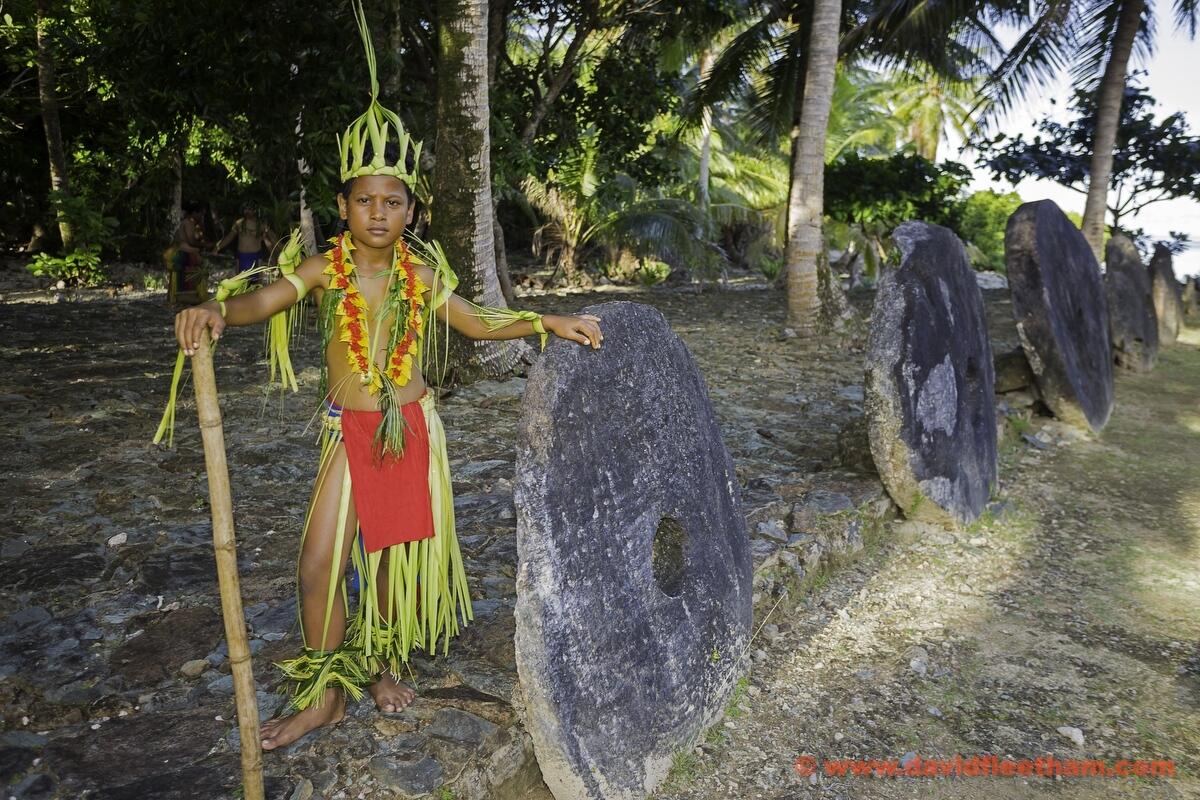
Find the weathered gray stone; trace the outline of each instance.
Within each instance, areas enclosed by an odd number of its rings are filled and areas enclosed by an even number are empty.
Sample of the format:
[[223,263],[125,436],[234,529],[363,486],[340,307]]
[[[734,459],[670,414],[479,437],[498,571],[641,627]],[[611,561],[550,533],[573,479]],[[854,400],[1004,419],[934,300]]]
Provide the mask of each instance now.
[[1164,245],[1157,245],[1148,270],[1151,282],[1154,308],[1157,316],[1159,340],[1162,345],[1173,345],[1179,334],[1184,315],[1181,289],[1173,271],[1172,254]]
[[1195,316],[1200,312],[1200,292],[1198,292],[1197,282],[1199,279],[1194,277],[1185,281],[1183,286],[1182,301],[1184,311],[1185,319]]
[[980,291],[960,240],[948,229],[920,222],[905,222],[892,235],[903,256],[899,269],[886,273],[877,290],[867,351],[866,408],[872,453],[882,481],[905,515],[930,521],[968,523],[980,515],[998,476],[993,362]]
[[489,740],[497,734],[499,727],[488,720],[456,708],[448,707],[439,710],[423,732],[429,736],[473,746],[478,746]]
[[1005,239],[1006,262],[1017,329],[1042,399],[1059,420],[1098,431],[1107,423],[1114,403],[1113,374],[1107,303],[1096,259],[1082,234],[1053,202],[1046,200],[1022,204],[1008,220]]
[[383,755],[372,758],[369,763],[369,771],[384,787],[394,792],[396,798],[414,798],[424,796],[441,784],[443,775],[442,767],[436,760],[418,753],[408,753],[396,755]]
[[[113,788],[153,778],[161,779],[166,788],[168,774],[198,764],[204,759],[220,738],[224,724],[215,720],[211,708],[155,714],[145,713],[106,722],[99,731],[85,729],[72,736],[51,740],[44,752],[46,765],[68,785]],[[206,785],[196,785],[193,797],[218,797],[221,793]],[[218,768],[213,771],[225,779],[230,773]],[[164,791],[153,796],[173,796]],[[126,796],[148,796],[148,792]],[[79,797],[81,793],[73,793],[65,796]]]
[[135,687],[151,686],[161,679],[173,676],[178,669],[179,654],[204,652],[212,648],[221,636],[222,628],[220,617],[205,605],[160,614],[146,615],[143,632],[126,640],[113,654],[110,665],[114,673],[121,675]]
[[691,746],[700,730],[718,717],[741,671],[751,624],[751,561],[735,472],[711,407],[706,385],[686,347],[655,308],[617,301],[583,309],[600,317],[606,340],[599,351],[553,340],[530,372],[519,429],[515,489],[519,559],[516,613],[516,662],[525,700],[524,719],[547,784],[558,798],[642,798],[665,778],[677,751]]
[[1153,368],[1157,354],[1159,339],[1157,322],[1149,275],[1133,243],[1127,237],[1118,234],[1111,238],[1106,247],[1106,265],[1105,282],[1109,311],[1111,339],[1115,363],[1124,368],[1135,371],[1148,371]]

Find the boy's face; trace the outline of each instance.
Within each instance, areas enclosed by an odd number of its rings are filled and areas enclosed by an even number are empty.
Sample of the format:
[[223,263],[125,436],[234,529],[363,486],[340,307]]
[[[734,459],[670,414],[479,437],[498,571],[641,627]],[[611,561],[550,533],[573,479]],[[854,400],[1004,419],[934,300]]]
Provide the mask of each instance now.
[[354,241],[371,247],[383,248],[392,246],[401,236],[405,227],[412,222],[414,209],[407,186],[398,178],[391,176],[364,176],[353,180],[349,198],[338,194],[339,211],[342,219],[346,220]]

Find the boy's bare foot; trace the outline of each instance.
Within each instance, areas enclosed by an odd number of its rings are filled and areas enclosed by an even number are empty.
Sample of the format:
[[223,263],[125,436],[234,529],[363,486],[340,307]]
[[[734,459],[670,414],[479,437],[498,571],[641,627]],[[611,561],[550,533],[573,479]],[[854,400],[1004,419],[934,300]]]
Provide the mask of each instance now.
[[321,706],[313,706],[291,715],[270,720],[261,726],[261,742],[263,750],[271,750],[288,745],[313,730],[324,725],[341,722],[345,712],[345,695],[335,688],[328,688]]
[[415,697],[414,691],[405,684],[397,681],[386,669],[379,679],[369,686],[369,690],[375,701],[378,710],[387,713],[392,713],[401,711],[409,705]]

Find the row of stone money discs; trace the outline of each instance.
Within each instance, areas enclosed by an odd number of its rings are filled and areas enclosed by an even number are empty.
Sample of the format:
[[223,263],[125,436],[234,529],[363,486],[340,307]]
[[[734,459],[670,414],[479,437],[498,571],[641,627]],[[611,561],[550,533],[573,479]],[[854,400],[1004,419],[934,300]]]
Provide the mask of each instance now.
[[[646,797],[666,776],[677,752],[686,751],[719,716],[745,668],[752,623],[752,564],[738,481],[699,370],[687,349],[657,310],[637,303],[612,302],[582,309],[601,318],[606,340],[599,351],[553,340],[529,374],[519,429],[514,497],[518,514],[516,648],[523,721],[532,738],[543,777],[557,799]],[[960,241],[945,228],[913,221],[895,230],[902,263],[880,279],[871,321],[864,392],[872,456],[890,494],[907,515],[955,525],[979,516],[997,484],[996,378],[980,289]],[[1148,321],[1164,318],[1154,307],[1155,279],[1129,265],[1137,253],[1119,239],[1110,245],[1108,290],[1083,236],[1056,206],[1046,201],[1023,205],[1009,221],[1006,238],[1008,280],[1021,344],[1040,398],[1063,422],[1099,431],[1113,409],[1114,340],[1129,365],[1153,362]],[[1129,334],[1126,318],[1143,325]]]
[[877,290],[868,346],[865,396],[872,455],[887,489],[907,516],[951,524],[969,523],[978,517],[997,485],[997,426],[994,391],[1018,388],[1012,374],[1024,372],[1031,381],[1030,389],[1060,421],[1079,430],[1097,433],[1106,425],[1114,407],[1114,365],[1144,372],[1153,366],[1160,343],[1173,344],[1184,319],[1184,292],[1174,277],[1169,250],[1160,246],[1147,267],[1130,240],[1117,234],[1107,243],[1104,275],[1080,231],[1052,201],[1041,201],[1021,205],[1008,221],[1005,239],[1007,277],[1020,346],[1018,369],[1012,369],[1013,354],[1006,354],[1005,386],[998,388],[980,291],[961,242],[947,229],[918,222],[903,223],[892,236],[903,255],[900,268],[884,275]]

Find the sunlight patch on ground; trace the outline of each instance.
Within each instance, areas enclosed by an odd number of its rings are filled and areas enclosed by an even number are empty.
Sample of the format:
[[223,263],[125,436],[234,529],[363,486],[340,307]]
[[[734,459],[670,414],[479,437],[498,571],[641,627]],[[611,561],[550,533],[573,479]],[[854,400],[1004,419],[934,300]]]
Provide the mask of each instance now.
[[[893,531],[895,536],[912,539],[892,550],[887,564],[870,578],[792,660],[790,668],[804,664],[806,669],[819,669],[833,662],[861,663],[862,658],[877,658],[882,650],[899,651],[926,638],[939,638],[943,631],[981,626],[995,614],[988,594],[1015,572],[1029,541],[1023,536],[1011,537],[1015,520],[1006,519],[971,532],[949,532],[919,523],[898,523]],[[969,540],[987,539],[987,546],[972,545]]]
[[1178,416],[1179,423],[1189,430],[1195,433],[1200,433],[1200,415],[1196,414],[1182,414]]

